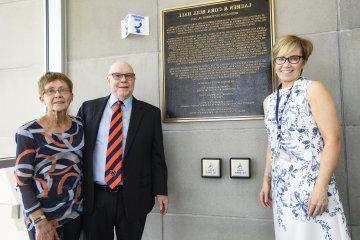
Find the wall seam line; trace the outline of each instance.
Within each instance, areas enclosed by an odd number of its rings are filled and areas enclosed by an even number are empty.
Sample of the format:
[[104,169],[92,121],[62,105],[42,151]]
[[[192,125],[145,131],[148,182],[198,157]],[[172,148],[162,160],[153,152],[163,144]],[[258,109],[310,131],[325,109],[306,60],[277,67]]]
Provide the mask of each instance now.
[[341,119],[344,124],[343,138],[344,158],[344,166],[346,174],[345,175],[346,187],[346,191],[347,199],[348,203],[347,210],[349,214],[348,225],[352,227],[351,222],[350,201],[349,186],[348,165],[348,160],[347,141],[346,126],[344,106],[344,102],[343,81],[342,62],[342,52],[341,48],[342,44],[341,37],[341,9],[340,11],[341,6],[340,1],[342,0],[337,0],[337,31],[338,49],[339,61],[338,59],[339,74],[340,80],[339,78],[340,95],[341,117]]
[[166,216],[175,216],[192,217],[210,218],[233,219],[234,220],[254,220],[265,221],[269,221],[273,222],[273,219],[271,218],[258,218],[244,217],[230,216],[212,215],[197,214],[181,213],[167,213]]

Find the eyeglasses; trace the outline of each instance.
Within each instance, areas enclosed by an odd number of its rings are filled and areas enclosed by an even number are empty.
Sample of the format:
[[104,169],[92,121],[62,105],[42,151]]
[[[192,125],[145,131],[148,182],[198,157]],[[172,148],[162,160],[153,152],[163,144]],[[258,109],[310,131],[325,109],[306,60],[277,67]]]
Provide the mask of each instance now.
[[52,96],[56,94],[57,91],[60,95],[63,95],[68,94],[72,91],[68,88],[61,88],[57,89],[52,88],[44,90],[44,94],[49,95],[47,96]]
[[133,73],[124,73],[126,74],[120,73],[112,73],[108,75],[111,75],[114,80],[118,81],[122,79],[124,76],[126,81],[130,81],[135,79],[135,74]]
[[287,61],[291,64],[295,64],[299,62],[299,61],[303,59],[303,57],[302,56],[294,55],[292,56],[290,56],[287,58],[283,56],[274,58],[274,61],[275,63],[280,65],[285,63]]

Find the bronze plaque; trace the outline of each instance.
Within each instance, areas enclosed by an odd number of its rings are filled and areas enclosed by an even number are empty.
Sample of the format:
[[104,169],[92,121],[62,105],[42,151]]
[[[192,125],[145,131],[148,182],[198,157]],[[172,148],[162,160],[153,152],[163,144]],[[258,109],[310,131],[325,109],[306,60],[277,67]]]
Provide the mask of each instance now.
[[237,1],[224,1],[162,10],[162,74],[163,86],[162,101],[164,122],[219,120],[248,119],[257,119],[263,117],[262,103],[265,97],[273,91],[273,80],[271,62],[271,50],[273,39],[273,0],[239,0]]

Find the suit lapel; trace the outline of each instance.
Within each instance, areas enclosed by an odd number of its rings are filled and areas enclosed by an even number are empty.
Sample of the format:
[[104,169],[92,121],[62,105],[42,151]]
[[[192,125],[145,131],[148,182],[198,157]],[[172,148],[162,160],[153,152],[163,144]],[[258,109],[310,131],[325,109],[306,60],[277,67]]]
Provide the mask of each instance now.
[[144,110],[141,104],[137,99],[133,98],[132,108],[129,126],[126,143],[124,157],[125,158],[137,133],[138,127],[143,117]]
[[110,96],[99,99],[97,102],[95,102],[93,110],[92,115],[91,132],[94,133],[91,144],[90,146],[95,147],[96,140],[98,133],[99,127],[103,113],[107,103]]

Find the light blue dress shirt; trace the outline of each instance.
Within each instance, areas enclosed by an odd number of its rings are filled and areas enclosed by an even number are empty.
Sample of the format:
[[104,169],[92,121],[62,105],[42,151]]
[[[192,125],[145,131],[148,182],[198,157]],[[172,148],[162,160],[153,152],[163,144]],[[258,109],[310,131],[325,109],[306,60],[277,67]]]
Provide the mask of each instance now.
[[[103,185],[107,185],[104,181],[105,174],[106,156],[107,147],[108,141],[109,128],[111,120],[112,114],[112,109],[114,105],[118,100],[118,98],[112,94],[111,94],[109,99],[104,110],[100,123],[93,155],[93,166],[94,182]],[[133,97],[131,96],[123,101],[121,107],[123,114],[122,120],[123,122],[123,128],[122,132],[123,136],[123,152],[125,149],[128,130],[131,114]]]

